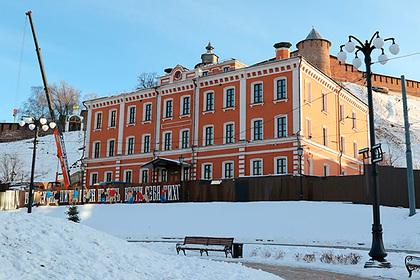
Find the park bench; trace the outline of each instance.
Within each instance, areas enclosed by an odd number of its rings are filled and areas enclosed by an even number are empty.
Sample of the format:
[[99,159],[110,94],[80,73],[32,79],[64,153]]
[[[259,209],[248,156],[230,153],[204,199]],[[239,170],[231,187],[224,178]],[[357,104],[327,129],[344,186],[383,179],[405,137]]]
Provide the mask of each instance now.
[[199,251],[201,256],[204,252],[208,255],[208,251],[218,251],[225,252],[226,258],[230,253],[232,257],[232,247],[234,238],[230,238],[208,237],[188,237],[188,236],[184,238],[184,243],[176,243],[176,250],[178,255],[181,250],[186,256],[185,251],[188,250]]
[[417,270],[415,269],[420,269],[420,257],[410,256],[410,255],[405,258],[405,265],[409,273],[409,277],[413,276],[412,275],[412,271]]

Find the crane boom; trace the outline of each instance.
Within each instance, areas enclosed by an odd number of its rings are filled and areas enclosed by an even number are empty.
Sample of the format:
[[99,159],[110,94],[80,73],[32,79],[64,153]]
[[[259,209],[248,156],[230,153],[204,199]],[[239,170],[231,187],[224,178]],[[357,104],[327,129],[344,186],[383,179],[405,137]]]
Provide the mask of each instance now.
[[39,47],[32,18],[32,11],[27,11],[25,14],[28,16],[36,49],[37,56],[39,64],[45,92],[51,120],[57,123],[57,125],[53,133],[57,149],[57,156],[59,160],[63,176],[64,186],[66,188],[71,185],[69,168],[65,146],[64,139],[62,133],[62,128],[60,122],[57,122],[54,111],[52,105],[52,98],[45,73],[41,55],[41,51]]

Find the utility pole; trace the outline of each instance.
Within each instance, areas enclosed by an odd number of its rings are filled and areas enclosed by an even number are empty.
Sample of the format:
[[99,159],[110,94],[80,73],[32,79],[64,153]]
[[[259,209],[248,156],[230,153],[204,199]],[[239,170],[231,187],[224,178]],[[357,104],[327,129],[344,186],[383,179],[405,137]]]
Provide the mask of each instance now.
[[406,152],[407,174],[407,185],[408,189],[409,207],[409,216],[412,216],[416,214],[415,196],[414,181],[413,169],[412,158],[411,146],[410,133],[410,126],[408,116],[408,111],[406,91],[406,87],[405,76],[403,75],[401,76],[402,92],[403,107],[404,117],[404,121],[406,145]]

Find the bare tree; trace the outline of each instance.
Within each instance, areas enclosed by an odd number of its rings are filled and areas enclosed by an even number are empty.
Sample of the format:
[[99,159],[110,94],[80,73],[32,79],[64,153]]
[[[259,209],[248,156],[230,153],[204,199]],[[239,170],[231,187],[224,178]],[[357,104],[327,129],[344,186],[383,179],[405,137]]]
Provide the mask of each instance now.
[[9,154],[5,153],[7,154],[2,154],[0,157],[0,181],[6,183],[10,183],[15,181],[18,179],[27,179],[28,175],[24,170],[22,161],[18,158],[17,154]]
[[142,89],[155,87],[157,84],[157,73],[147,73],[145,72],[138,75],[137,80],[137,84],[136,89]]
[[[53,84],[49,87],[51,94],[51,101],[53,109],[56,115],[60,120],[71,114],[75,105],[80,106],[80,91],[70,85],[64,81],[62,81],[58,84]],[[20,115],[22,116],[26,115],[38,118],[42,116],[49,117],[49,110],[45,92],[42,87],[32,87],[30,96],[24,103],[20,111]]]

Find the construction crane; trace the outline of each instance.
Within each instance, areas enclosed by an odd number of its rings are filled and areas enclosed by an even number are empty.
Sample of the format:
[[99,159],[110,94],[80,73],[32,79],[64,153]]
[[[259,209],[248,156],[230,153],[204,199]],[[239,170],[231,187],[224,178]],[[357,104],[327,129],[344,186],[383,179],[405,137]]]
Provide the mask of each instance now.
[[52,105],[52,98],[45,73],[41,55],[41,52],[38,44],[34,26],[32,19],[32,11],[28,11],[25,13],[27,17],[28,16],[31,28],[36,50],[38,60],[42,77],[44,89],[45,92],[51,120],[57,123],[57,127],[54,129],[53,133],[57,149],[57,156],[59,160],[62,172],[64,187],[67,188],[71,185],[70,174],[69,168],[63,135],[62,130],[61,123],[56,120],[55,114]]

